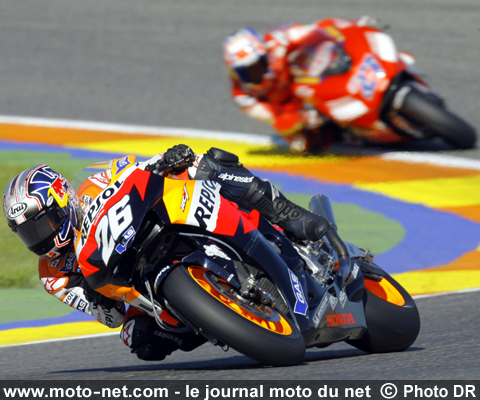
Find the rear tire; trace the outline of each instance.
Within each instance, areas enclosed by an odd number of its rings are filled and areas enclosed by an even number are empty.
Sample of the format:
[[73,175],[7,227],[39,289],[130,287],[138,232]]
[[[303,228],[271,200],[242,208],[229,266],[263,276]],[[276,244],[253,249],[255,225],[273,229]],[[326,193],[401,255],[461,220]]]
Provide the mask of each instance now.
[[302,335],[293,322],[289,320],[276,310],[265,306],[249,306],[234,295],[228,293],[229,284],[221,279],[217,283],[210,278],[215,278],[211,272],[200,267],[192,266],[188,267],[178,266],[167,276],[161,290],[171,307],[183,317],[208,335],[233,348],[243,354],[266,365],[280,366],[295,365],[303,361],[306,346]]
[[411,87],[400,108],[397,113],[420,128],[425,129],[432,134],[444,140],[455,147],[464,149],[473,148],[476,142],[476,133],[474,128],[469,124],[446,109],[440,104],[415,87]]
[[418,311],[414,301],[401,285],[397,283],[394,279],[387,274],[383,278],[383,284],[365,277],[366,288],[364,298],[364,303],[367,326],[367,331],[361,339],[350,341],[348,343],[368,353],[379,353],[401,351],[411,346],[417,338],[420,328],[420,319]]

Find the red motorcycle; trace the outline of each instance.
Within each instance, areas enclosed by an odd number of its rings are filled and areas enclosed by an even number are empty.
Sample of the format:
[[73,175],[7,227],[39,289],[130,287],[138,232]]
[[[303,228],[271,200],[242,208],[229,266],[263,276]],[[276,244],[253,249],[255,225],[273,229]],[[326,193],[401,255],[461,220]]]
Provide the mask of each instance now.
[[[349,20],[325,19],[316,24],[335,38],[336,42],[329,42],[330,49],[323,43],[305,46],[297,51],[295,56],[291,58],[291,69],[294,79],[293,92],[330,120],[333,126],[355,138],[367,143],[389,143],[415,139],[429,139],[437,137],[458,148],[471,148],[475,146],[476,138],[475,128],[445,108],[444,100],[431,89],[414,68],[414,59],[412,55],[398,51],[391,36],[384,32],[369,25]],[[307,136],[316,134],[310,131]],[[315,141],[314,136],[308,139]]]

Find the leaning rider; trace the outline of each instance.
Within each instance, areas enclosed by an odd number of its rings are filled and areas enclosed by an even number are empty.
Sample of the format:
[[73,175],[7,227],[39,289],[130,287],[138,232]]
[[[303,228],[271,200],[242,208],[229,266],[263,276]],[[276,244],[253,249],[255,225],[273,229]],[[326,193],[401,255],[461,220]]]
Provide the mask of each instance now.
[[[108,169],[92,175],[83,182],[77,194],[64,177],[44,164],[23,171],[11,180],[4,191],[3,203],[8,225],[28,249],[39,256],[39,275],[46,291],[69,306],[93,316],[101,323],[112,328],[123,326],[120,336],[126,345],[142,360],[161,360],[176,350],[191,351],[206,341],[203,337],[192,332],[182,333],[164,331],[153,318],[131,305],[127,311],[124,303],[104,296],[90,288],[81,272],[75,253],[74,242],[74,230],[79,227],[82,216],[97,195],[110,184],[115,159]],[[272,223],[276,224],[300,240],[319,240],[329,227],[326,220],[298,206],[287,199],[267,180],[261,180],[242,165],[236,155],[216,148],[211,148],[207,153],[196,156],[187,145],[177,145],[146,161],[136,163],[137,167],[157,174],[169,165],[169,176],[178,179],[213,180],[221,184],[220,193],[227,199],[235,202],[242,208],[249,211],[256,209]],[[128,156],[132,161],[136,157]]]

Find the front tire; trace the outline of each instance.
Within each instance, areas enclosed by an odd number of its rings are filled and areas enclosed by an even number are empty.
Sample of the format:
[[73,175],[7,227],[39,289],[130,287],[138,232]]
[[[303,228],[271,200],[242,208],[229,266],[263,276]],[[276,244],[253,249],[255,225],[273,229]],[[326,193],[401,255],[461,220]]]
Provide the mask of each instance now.
[[463,149],[474,148],[476,141],[476,133],[473,127],[463,120],[444,108],[443,106],[415,87],[411,87],[398,111],[399,114],[418,127],[444,140],[455,147]]
[[411,346],[417,338],[420,328],[420,318],[415,302],[402,286],[391,277],[386,272],[382,279],[378,281],[365,276],[365,285],[364,304],[367,326],[367,331],[361,339],[349,341],[348,343],[368,353],[379,353],[401,351]]
[[170,305],[177,313],[210,336],[231,347],[243,354],[266,365],[279,366],[295,365],[303,361],[306,346],[302,335],[295,325],[274,308],[258,305],[252,305],[244,301],[232,292],[229,283],[219,279],[209,271],[201,267],[193,266],[177,266],[166,278],[161,290]]

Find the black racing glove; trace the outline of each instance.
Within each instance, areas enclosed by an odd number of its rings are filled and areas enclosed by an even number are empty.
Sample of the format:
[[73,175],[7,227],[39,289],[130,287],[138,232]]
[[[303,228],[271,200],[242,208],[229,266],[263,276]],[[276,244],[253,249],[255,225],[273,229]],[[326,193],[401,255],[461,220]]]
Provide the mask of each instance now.
[[165,176],[169,174],[177,175],[183,172],[188,168],[192,166],[196,156],[190,147],[186,145],[180,144],[181,145],[176,145],[166,151],[163,156],[156,164],[149,166],[147,170]]

